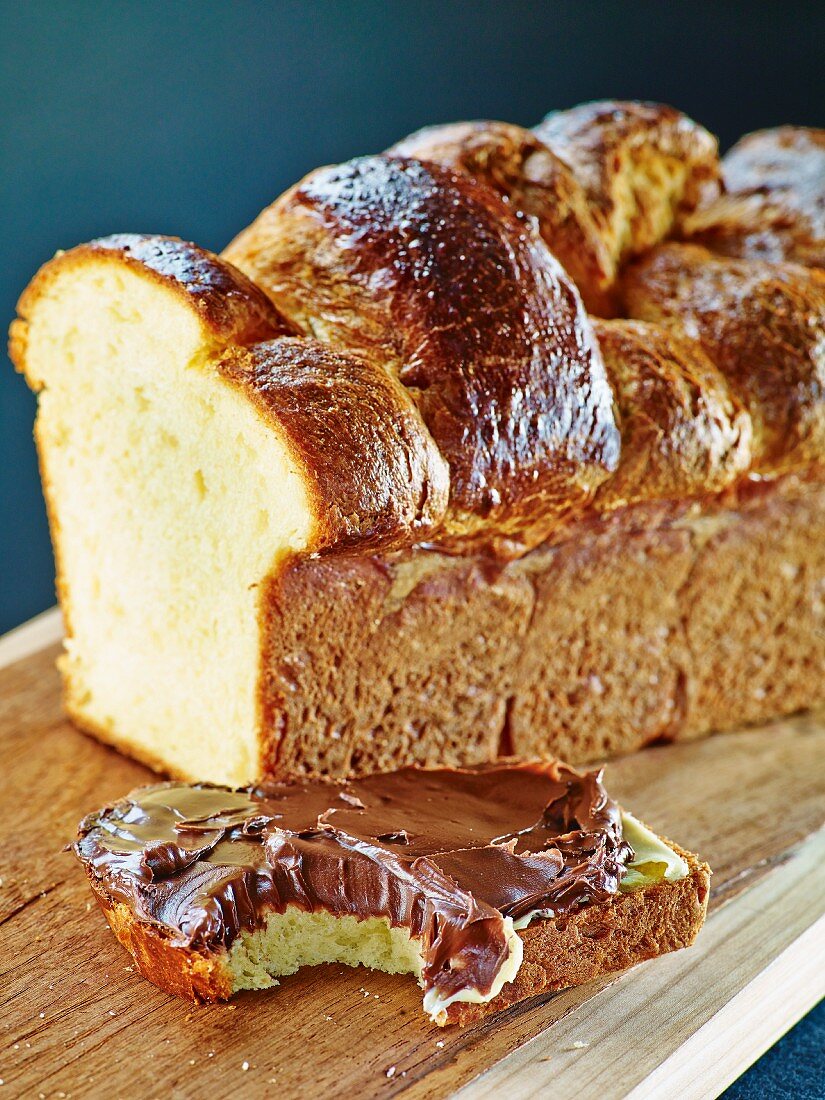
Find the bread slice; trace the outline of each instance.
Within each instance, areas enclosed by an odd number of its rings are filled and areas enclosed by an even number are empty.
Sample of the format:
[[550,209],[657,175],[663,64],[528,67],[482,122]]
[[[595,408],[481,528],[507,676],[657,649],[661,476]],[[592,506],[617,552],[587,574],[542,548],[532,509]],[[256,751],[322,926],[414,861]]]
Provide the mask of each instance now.
[[526,998],[579,984],[692,943],[706,916],[710,870],[697,857],[658,837],[608,798],[596,773],[580,773],[553,763],[432,772],[410,769],[344,784],[313,780],[239,791],[168,784],[141,790],[82,822],[76,850],[111,928],[145,977],[168,992],[197,1001],[221,1001],[242,990],[270,988],[302,967],[334,962],[415,976],[425,990],[424,1009],[436,1025],[465,1024]]
[[[275,913],[264,931],[246,936],[240,949],[212,952],[182,949],[154,926],[139,919],[132,908],[96,890],[97,899],[116,938],[134,959],[142,976],[169,993],[197,1002],[225,1001],[241,990],[278,986],[277,976],[291,975],[303,966],[337,963],[366,967],[393,974],[418,973],[421,959],[415,944],[400,930],[389,928],[385,921],[362,921],[293,909],[284,916]],[[433,1023],[467,1025],[522,1000],[576,986],[692,944],[705,921],[710,885],[710,868],[696,856],[663,839],[688,864],[688,874],[679,881],[651,883],[601,904],[589,906],[566,918],[538,920],[517,933],[523,944],[523,959],[515,976],[489,1001],[482,1003],[454,1002]]]
[[579,985],[611,973],[625,970],[641,962],[692,945],[705,920],[709,896],[711,870],[699,858],[661,837],[662,842],[685,861],[688,871],[685,877],[675,882],[660,880],[617,895],[610,902],[586,907],[566,919],[538,920],[519,933],[524,943],[523,962],[514,979],[487,1005],[455,1004],[448,1011],[448,1022],[464,1025],[525,999]]

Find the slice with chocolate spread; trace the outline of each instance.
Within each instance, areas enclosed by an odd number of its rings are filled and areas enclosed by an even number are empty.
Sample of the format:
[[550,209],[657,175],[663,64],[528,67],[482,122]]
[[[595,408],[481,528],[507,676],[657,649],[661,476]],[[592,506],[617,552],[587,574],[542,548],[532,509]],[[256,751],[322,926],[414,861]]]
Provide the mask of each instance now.
[[599,772],[580,772],[556,762],[493,765],[463,770],[406,769],[347,782],[314,778],[241,789],[169,783],[146,787],[83,820],[75,848],[114,933],[134,957],[142,974],[165,990],[197,1000],[221,1000],[242,989],[264,988],[305,965],[336,962],[416,975],[424,991],[424,1008],[435,1024],[462,1023],[526,997],[572,985],[691,943],[704,920],[710,871],[693,856],[658,838],[607,796]]

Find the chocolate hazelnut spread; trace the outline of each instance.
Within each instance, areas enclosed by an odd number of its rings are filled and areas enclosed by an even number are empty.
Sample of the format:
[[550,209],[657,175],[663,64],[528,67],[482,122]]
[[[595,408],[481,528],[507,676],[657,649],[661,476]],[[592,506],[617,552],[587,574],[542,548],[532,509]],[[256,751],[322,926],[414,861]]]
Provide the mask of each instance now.
[[313,779],[235,790],[213,786],[167,783],[143,788],[82,821],[75,849],[98,893],[126,903],[139,921],[153,925],[177,947],[208,952],[229,948],[241,933],[261,928],[270,914],[290,907],[364,919],[381,918],[419,942],[422,960],[421,980],[432,1004],[444,1006],[469,994],[486,999],[518,965],[521,945],[512,925],[524,926],[534,915],[562,916],[615,894],[633,850],[623,838],[620,808],[605,793],[599,772],[579,772],[559,763],[533,763],[458,770],[406,769],[347,782]]

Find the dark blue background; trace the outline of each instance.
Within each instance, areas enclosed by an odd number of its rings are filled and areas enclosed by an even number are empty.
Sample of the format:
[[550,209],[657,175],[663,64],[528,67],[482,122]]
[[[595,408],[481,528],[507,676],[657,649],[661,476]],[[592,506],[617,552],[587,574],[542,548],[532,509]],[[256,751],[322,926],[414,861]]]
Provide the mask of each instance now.
[[[273,197],[316,165],[379,149],[425,123],[472,117],[501,118],[530,125],[551,109],[598,97],[640,97],[672,102],[717,132],[726,146],[748,129],[790,122],[825,125],[825,3],[531,3],[500,0],[490,3],[216,3],[21,3],[2,0],[0,94],[0,211],[4,226],[0,289],[0,318],[10,321],[17,296],[36,268],[54,252],[94,236],[124,230],[173,233],[218,250]],[[0,633],[54,603],[53,569],[31,435],[34,401],[20,378],[0,369]],[[793,1091],[801,1098],[805,1089],[797,1076]]]

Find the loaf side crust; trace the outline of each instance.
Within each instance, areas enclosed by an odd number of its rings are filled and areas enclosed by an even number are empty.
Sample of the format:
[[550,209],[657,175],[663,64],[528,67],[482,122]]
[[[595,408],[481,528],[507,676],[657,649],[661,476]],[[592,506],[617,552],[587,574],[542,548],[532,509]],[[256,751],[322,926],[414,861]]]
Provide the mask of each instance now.
[[773,718],[825,702],[825,484],[787,479],[711,508],[684,506],[658,515],[625,511],[504,568],[479,560],[420,552],[414,555],[334,556],[295,563],[269,585],[263,608],[263,761],[267,775],[317,771],[333,775],[360,774],[412,764],[461,766],[511,754],[537,758],[556,756],[578,764],[637,750],[654,741],[684,739]]

